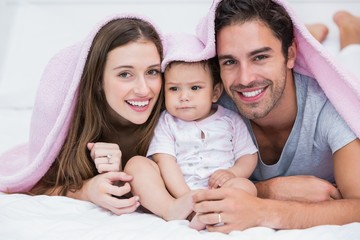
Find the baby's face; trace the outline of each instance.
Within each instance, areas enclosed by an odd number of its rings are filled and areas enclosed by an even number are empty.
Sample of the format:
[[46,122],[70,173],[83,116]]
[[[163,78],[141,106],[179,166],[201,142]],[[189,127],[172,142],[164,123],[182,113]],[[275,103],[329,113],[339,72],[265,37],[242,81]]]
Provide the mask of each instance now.
[[211,112],[212,103],[217,101],[217,96],[215,98],[213,82],[211,77],[210,70],[199,63],[175,63],[166,69],[165,74],[165,102],[167,111],[174,116],[185,121],[196,121],[201,120],[209,116]]

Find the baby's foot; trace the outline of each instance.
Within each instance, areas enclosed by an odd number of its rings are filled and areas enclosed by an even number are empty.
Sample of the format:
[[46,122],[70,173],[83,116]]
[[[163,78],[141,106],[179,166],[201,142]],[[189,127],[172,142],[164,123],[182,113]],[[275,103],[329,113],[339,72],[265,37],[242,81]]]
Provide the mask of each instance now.
[[190,227],[192,228],[201,231],[199,230],[204,230],[206,227],[206,225],[200,222],[197,217],[198,214],[194,214],[196,215],[190,220],[189,228]]
[[189,192],[180,197],[176,199],[170,204],[166,213],[163,217],[164,219],[168,221],[173,220],[181,220],[185,219],[189,216],[192,211],[193,205],[192,198],[192,194],[193,196],[194,192],[190,191]]

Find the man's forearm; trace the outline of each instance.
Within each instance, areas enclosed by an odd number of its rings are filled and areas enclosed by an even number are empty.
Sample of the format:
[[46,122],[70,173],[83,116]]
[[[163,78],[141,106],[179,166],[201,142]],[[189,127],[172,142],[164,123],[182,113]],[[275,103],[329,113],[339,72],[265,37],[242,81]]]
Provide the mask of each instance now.
[[264,226],[276,229],[302,229],[320,225],[341,225],[353,222],[360,222],[360,199],[349,199],[333,200],[313,203],[305,202],[287,201],[271,200],[267,200],[267,208],[264,212],[267,216],[261,225]]
[[341,199],[341,195],[338,189],[334,185],[327,181],[313,176],[298,175],[300,176],[294,176],[278,177],[256,183],[256,185],[258,192],[258,197],[268,199],[297,201],[304,202],[320,202],[333,199]]

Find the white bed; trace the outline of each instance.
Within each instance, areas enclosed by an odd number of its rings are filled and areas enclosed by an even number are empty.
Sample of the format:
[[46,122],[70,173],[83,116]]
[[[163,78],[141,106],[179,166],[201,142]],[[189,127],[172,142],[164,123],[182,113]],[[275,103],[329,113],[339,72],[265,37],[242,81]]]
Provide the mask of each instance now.
[[[47,61],[58,50],[82,38],[99,19],[115,12],[141,12],[153,18],[164,31],[176,30],[183,31],[193,30],[198,19],[203,16],[212,0],[176,1],[159,0],[155,1],[91,1],[83,0],[73,1],[67,0],[51,1],[28,1],[0,0],[0,153],[16,145],[27,141],[32,108],[38,80]],[[275,230],[262,227],[253,228],[243,231],[235,231],[229,234],[212,233],[190,229],[187,221],[175,221],[167,222],[153,215],[138,213],[116,216],[90,203],[63,197],[31,196],[20,194],[9,195],[0,193],[0,239],[8,240],[23,239],[171,239],[235,239],[239,240],[256,239],[266,240],[297,239],[336,240],[341,239],[360,240],[360,223],[354,223],[341,226],[320,226],[302,230]],[[336,9],[346,9],[360,15],[360,0],[341,1],[331,0],[325,1],[298,0],[290,2],[306,23],[317,21],[327,22],[330,27],[330,37],[325,43],[335,55],[338,47],[336,40],[337,31],[330,17]],[[186,18],[179,21],[181,12],[186,12]]]
[[22,239],[88,239],[154,239],[158,240],[163,239],[181,240],[188,239],[195,240],[200,239],[233,240],[248,240],[252,239],[261,240],[302,240],[306,239],[323,240],[356,240],[360,239],[360,223],[354,223],[342,226],[323,226],[315,227],[304,230],[286,230],[276,231],[268,228],[260,227],[253,228],[243,231],[234,231],[229,234],[215,233],[211,233],[204,231],[198,231],[191,229],[187,226],[188,222],[184,220],[167,222],[153,215],[141,213],[136,213],[119,216],[113,215],[108,212],[101,209],[90,203],[63,197],[58,197],[38,196],[32,197],[25,195],[0,195],[0,239],[9,240]]

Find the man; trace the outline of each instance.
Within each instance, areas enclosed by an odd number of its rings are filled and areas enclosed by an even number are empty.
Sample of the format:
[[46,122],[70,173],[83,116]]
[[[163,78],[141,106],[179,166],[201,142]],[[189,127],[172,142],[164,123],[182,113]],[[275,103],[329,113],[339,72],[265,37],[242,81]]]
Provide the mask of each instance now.
[[[205,190],[193,196],[195,204],[194,209],[199,214],[198,221],[208,225],[208,231],[228,232],[258,226],[282,229],[305,228],[325,224],[344,224],[360,220],[360,140],[334,108],[329,99],[336,103],[334,96],[348,92],[340,87],[334,93],[333,89],[344,83],[321,71],[331,71],[332,65],[322,61],[323,56],[318,56],[304,43],[297,45],[294,34],[293,23],[285,8],[275,2],[268,0],[223,0],[217,6],[214,2],[215,14],[215,29],[216,47],[223,83],[229,97],[222,99],[222,103],[229,108],[236,108],[248,121],[248,126],[259,149],[259,163],[253,175],[258,191],[258,197],[251,196],[240,190],[228,189]],[[343,114],[359,136],[359,124],[343,110]],[[299,70],[310,69],[309,75],[325,75],[315,80],[294,70],[295,65]],[[324,69],[320,70],[308,65],[311,61],[306,58],[316,58]],[[318,81],[332,98],[326,96],[319,86]],[[298,41],[305,41],[301,33],[297,32]],[[344,100],[356,94],[349,90],[351,96],[343,96]],[[333,80],[338,86],[332,86],[327,81]],[[306,53],[314,54],[307,57]]]

